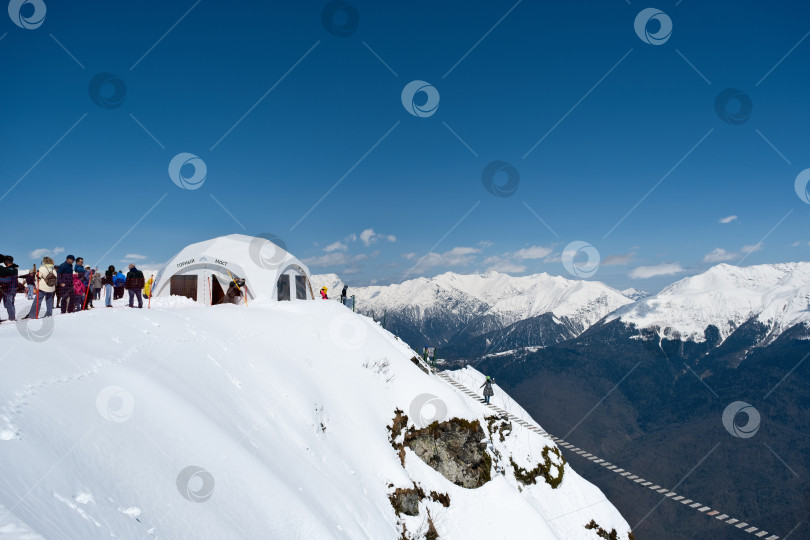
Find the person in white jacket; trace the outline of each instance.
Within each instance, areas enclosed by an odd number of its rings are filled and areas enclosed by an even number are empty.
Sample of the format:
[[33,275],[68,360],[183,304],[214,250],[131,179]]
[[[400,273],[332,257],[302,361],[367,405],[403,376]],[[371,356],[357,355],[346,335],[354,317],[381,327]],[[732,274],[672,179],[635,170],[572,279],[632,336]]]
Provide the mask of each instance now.
[[35,297],[37,299],[32,303],[31,310],[28,316],[30,318],[38,318],[39,310],[44,297],[46,304],[46,312],[45,317],[49,317],[53,315],[53,300],[57,284],[57,275],[53,260],[49,257],[43,257],[41,265],[37,273],[37,286],[38,292]]

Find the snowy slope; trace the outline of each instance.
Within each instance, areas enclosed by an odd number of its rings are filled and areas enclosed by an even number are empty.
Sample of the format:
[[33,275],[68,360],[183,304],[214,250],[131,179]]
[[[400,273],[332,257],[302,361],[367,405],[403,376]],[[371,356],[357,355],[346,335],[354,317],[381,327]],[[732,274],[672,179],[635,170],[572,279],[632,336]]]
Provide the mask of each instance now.
[[[616,309],[632,301],[618,291],[600,282],[567,279],[560,276],[552,276],[547,273],[518,277],[492,271],[484,274],[463,275],[450,272],[430,278],[419,278],[392,285],[350,288],[350,294],[356,295],[359,307],[365,311],[381,311],[413,310],[418,317],[424,317],[426,313],[441,311],[446,306],[458,305],[481,316],[492,316],[503,326],[550,312],[557,318],[567,318],[580,332]],[[313,283],[319,287],[326,284],[335,296],[340,295],[340,279],[334,273],[313,277]]]
[[[598,538],[583,526],[593,519],[627,539],[628,525],[601,492],[566,466],[562,484],[555,490],[544,482],[519,488],[509,469],[477,489],[464,489],[449,482],[407,448],[404,468],[388,438],[395,408],[407,411],[426,392],[446,408],[447,416],[482,420],[489,411],[436,377],[423,373],[410,360],[413,352],[378,325],[331,302],[251,303],[250,307],[227,305],[204,308],[184,299],[158,299],[149,310],[101,309],[53,318],[53,332],[41,342],[24,338],[25,330],[38,330],[40,322],[0,324],[3,375],[0,386],[0,539],[99,539],[104,538],[399,539],[401,525],[387,497],[395,487],[419,486],[450,495],[449,508],[428,500],[420,516],[406,518],[409,534],[418,531],[428,508],[442,539]],[[516,425],[514,435],[487,445],[525,468],[542,461],[539,451],[553,443]],[[494,402],[513,411],[518,409],[498,388]],[[481,375],[469,369],[462,376],[480,381]]]
[[810,323],[810,263],[800,262],[739,267],[722,263],[701,274],[683,279],[667,287],[657,294],[622,308],[610,315],[605,322],[620,318],[623,322],[642,327],[659,326],[668,335],[695,341],[703,341],[705,329],[710,325],[717,326],[723,340],[744,322],[754,319],[766,325],[769,331],[769,339],[775,338],[784,330],[799,323]]

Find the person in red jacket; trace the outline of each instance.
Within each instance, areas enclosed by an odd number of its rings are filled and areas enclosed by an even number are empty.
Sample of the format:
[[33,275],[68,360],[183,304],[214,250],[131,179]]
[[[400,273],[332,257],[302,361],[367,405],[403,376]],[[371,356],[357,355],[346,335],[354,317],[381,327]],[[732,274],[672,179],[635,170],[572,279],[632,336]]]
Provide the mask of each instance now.
[[320,289],[320,292],[322,299],[326,300],[328,299],[327,292],[327,287],[325,286]]

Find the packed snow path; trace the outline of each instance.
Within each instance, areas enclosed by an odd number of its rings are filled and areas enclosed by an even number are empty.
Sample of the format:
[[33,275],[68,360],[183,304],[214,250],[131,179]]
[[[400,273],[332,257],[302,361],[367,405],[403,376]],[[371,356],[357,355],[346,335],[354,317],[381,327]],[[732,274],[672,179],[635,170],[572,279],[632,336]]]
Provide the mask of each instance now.
[[468,396],[478,401],[493,410],[528,429],[544,436],[552,440],[560,446],[610,470],[615,473],[639,485],[647,488],[690,507],[702,513],[706,514],[755,536],[767,540],[777,540],[781,537],[772,534],[768,536],[768,532],[707,506],[689,499],[670,490],[614,465],[547,432],[538,426],[533,425],[493,404],[485,404],[480,396],[459,382],[450,375],[451,372],[437,372],[438,376]]

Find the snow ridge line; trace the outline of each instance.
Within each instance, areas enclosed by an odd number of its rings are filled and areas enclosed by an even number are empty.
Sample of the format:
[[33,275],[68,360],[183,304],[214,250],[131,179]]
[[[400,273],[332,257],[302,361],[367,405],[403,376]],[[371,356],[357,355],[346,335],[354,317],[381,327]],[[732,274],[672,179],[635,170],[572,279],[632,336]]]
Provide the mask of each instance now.
[[[550,434],[538,426],[531,424],[520,418],[492,404],[481,403],[484,405],[526,428],[551,439],[560,446],[577,454],[639,485],[647,488],[698,511],[755,536],[759,538],[768,537],[764,540],[778,540],[780,537],[767,532],[712,508],[687,498],[659,485],[649,481],[592,454]],[[436,371],[438,376],[469,397],[481,402],[480,396],[454,379],[446,371]]]

